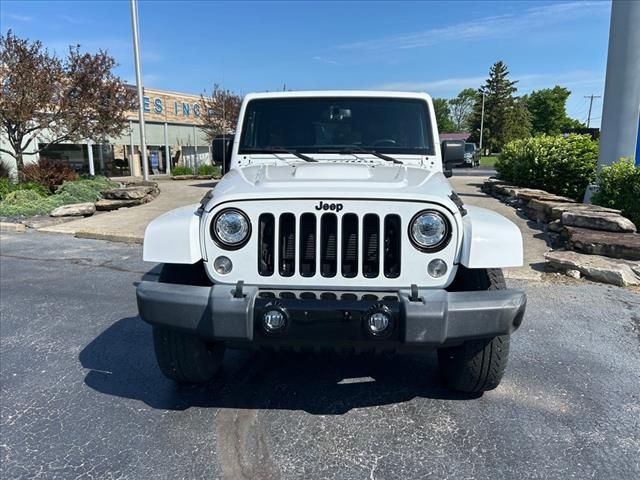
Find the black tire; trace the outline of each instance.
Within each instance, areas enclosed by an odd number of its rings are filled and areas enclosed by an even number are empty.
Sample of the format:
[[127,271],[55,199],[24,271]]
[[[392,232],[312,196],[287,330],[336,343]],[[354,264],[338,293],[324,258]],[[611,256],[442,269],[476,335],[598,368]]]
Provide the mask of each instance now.
[[[168,378],[183,383],[203,383],[211,380],[220,368],[223,360],[224,352],[224,345],[219,343],[208,343],[191,334],[154,325],[153,332],[154,348],[157,361],[161,371]],[[202,261],[192,265],[164,264],[158,280],[163,283],[182,284],[201,286],[208,286],[212,284],[206,274]]]
[[181,383],[204,383],[212,379],[219,369],[222,363],[224,354],[224,345],[220,344],[210,345],[193,335],[165,328],[154,326],[153,331],[154,346],[157,362],[164,376]]
[[[437,350],[440,371],[445,382],[449,387],[459,391],[471,393],[479,393],[494,389],[499,385],[505,371],[508,361],[510,339],[509,335],[466,341],[461,345]],[[457,276],[449,290],[456,291],[497,290],[507,288],[501,269],[468,269],[460,267]]]

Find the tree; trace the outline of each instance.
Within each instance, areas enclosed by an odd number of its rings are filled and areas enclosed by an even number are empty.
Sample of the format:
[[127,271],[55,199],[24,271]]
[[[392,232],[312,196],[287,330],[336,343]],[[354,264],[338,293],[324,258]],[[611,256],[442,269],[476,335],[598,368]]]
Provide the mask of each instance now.
[[[6,136],[12,150],[0,149],[4,153],[15,158],[18,172],[22,171],[25,155],[34,155],[54,144],[79,141],[87,138],[101,140],[107,137],[120,135],[126,127],[125,112],[135,107],[133,91],[111,72],[116,65],[115,59],[102,50],[95,54],[80,53],[79,46],[70,46],[67,57],[62,59],[50,54],[39,41],[32,42],[17,37],[9,30],[5,36],[0,36],[0,133]],[[37,141],[43,142],[41,147]]]
[[514,140],[531,136],[531,115],[527,108],[526,99],[521,97],[514,99],[512,104],[505,113],[504,138],[503,140],[505,144]]
[[561,133],[565,128],[579,128],[581,123],[568,117],[566,110],[566,102],[571,92],[565,88],[557,85],[553,88],[534,91],[526,97],[527,108],[531,114],[532,133],[535,135],[542,134],[556,135]]
[[449,100],[450,117],[456,131],[465,131],[468,127],[473,109],[478,97],[478,91],[472,88],[468,88],[461,91],[456,98]]
[[236,129],[242,98],[230,90],[223,90],[215,83],[211,95],[201,94],[201,99],[202,109],[204,113],[203,118],[203,123],[200,128],[205,132],[211,142],[217,135],[224,133],[233,133]]
[[[517,82],[508,79],[509,72],[506,65],[501,61],[497,61],[490,69],[489,77],[479,90],[479,94],[475,104],[470,124],[471,128],[471,140],[477,143],[480,135],[482,95],[484,92],[485,100],[484,119],[483,146],[492,151],[499,151],[506,142],[508,137],[513,134],[507,131],[510,129],[509,120],[514,113],[508,114],[514,106],[514,93],[518,90],[515,86]],[[524,105],[517,108],[515,112],[519,115],[523,113],[521,109],[527,107]],[[519,134],[524,133],[520,130]]]
[[434,111],[439,132],[455,132],[455,127],[453,123],[450,118],[450,112],[448,102],[445,98],[433,98]]

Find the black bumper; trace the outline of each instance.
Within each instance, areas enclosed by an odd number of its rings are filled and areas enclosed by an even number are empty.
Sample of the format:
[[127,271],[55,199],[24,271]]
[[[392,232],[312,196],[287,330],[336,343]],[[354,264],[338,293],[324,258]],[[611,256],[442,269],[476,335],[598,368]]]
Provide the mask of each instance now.
[[[295,292],[276,292],[260,290],[256,287],[244,287],[240,296],[229,284],[201,287],[141,281],[137,289],[137,299],[140,315],[147,323],[192,333],[205,339],[222,341],[239,346],[256,346],[322,348],[397,349],[414,346],[435,347],[460,343],[464,340],[510,334],[520,326],[526,306],[526,294],[520,290],[508,290],[465,292],[448,292],[444,290],[419,290],[413,294],[408,290],[381,293]],[[287,325],[280,333],[268,333],[262,326],[262,315],[274,307],[286,313]],[[367,319],[371,312],[381,310],[388,312],[392,324],[383,335],[373,335],[367,327]]]

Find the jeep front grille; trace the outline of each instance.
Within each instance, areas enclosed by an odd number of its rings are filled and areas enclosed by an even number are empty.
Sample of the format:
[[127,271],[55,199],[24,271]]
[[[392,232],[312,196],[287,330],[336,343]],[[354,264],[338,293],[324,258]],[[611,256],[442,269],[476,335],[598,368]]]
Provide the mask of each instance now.
[[378,214],[367,214],[360,217],[352,212],[342,215],[328,212],[323,214],[305,213],[297,216],[292,213],[282,213],[277,217],[270,213],[260,214],[258,221],[258,273],[262,276],[268,277],[277,272],[280,277],[290,277],[297,273],[304,277],[313,277],[319,275],[329,278],[340,276],[347,278],[355,278],[360,273],[366,278],[377,278],[382,273],[387,278],[398,278],[401,271],[401,243],[402,228],[400,216],[395,214],[388,214],[381,219]]

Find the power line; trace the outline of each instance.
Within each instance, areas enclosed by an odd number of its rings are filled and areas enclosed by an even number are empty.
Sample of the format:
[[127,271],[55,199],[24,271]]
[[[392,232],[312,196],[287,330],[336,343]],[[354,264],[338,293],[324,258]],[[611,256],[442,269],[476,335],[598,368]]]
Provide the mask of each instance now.
[[590,100],[589,104],[589,108],[587,120],[587,128],[589,128],[590,124],[592,108],[592,106],[594,98],[601,98],[601,96],[597,96],[592,94],[590,96],[586,96],[583,98],[589,98]]

